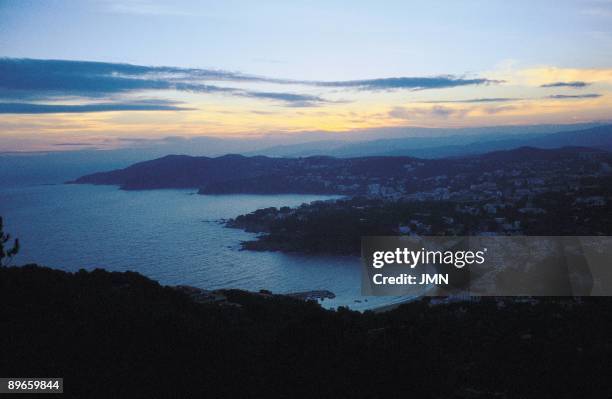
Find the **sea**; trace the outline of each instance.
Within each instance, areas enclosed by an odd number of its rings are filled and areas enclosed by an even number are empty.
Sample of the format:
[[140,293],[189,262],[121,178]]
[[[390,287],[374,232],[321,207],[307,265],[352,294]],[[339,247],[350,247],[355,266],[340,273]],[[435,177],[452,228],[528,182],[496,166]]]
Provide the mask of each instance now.
[[188,285],[205,289],[235,288],[257,291],[264,289],[280,294],[316,290],[329,290],[337,296],[333,299],[324,299],[320,304],[328,309],[343,306],[362,311],[409,300],[405,297],[361,297],[361,266],[359,257],[292,254],[276,252],[258,252],[241,250],[241,241],[256,239],[256,234],[225,227],[221,221],[265,207],[298,206],[303,203],[336,198],[332,196],[310,195],[198,195],[195,190],[162,190],[124,191],[114,186],[59,184],[25,184],[0,188],[0,216],[4,217],[5,231],[20,239],[21,251],[13,262],[14,266],[33,263],[72,272],[82,269],[103,268],[112,271],[136,271],[165,285]]

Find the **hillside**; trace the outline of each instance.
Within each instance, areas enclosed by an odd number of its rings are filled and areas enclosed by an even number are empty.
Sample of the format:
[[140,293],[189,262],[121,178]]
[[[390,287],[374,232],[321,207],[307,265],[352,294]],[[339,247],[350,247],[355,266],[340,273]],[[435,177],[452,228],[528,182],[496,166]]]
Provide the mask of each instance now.
[[[563,161],[569,167],[576,163],[584,163],[582,154],[588,153],[595,154],[598,161],[612,161],[609,153],[588,148],[569,147],[559,149],[539,150],[533,148],[525,158],[525,148],[461,158],[429,160],[409,157],[373,157],[351,158],[314,157],[302,158],[271,158],[262,156],[248,157],[237,155],[228,155],[216,158],[173,155],[132,165],[128,168],[83,176],[72,182],[78,184],[104,184],[117,185],[126,190],[170,188],[198,188],[201,194],[227,194],[240,193],[263,194],[287,193],[304,194],[340,194],[345,195],[376,194],[380,187],[390,187],[399,194],[417,189],[423,179],[440,175],[452,176],[462,173],[478,173],[485,170],[494,170],[500,166],[499,162],[507,162],[506,167],[523,162],[545,162],[552,159]],[[547,168],[542,163],[539,168]]]
[[517,302],[494,298],[473,302],[433,305],[426,299],[407,304],[386,313],[327,311],[312,302],[304,302],[282,296],[231,290],[223,291],[229,303],[200,304],[175,288],[163,286],[136,273],[112,273],[101,270],[73,274],[35,266],[0,268],[0,348],[0,370],[4,375],[64,377],[66,398],[203,397],[336,397],[367,398],[384,396],[385,392],[409,392],[417,398],[477,398],[608,397],[612,390],[612,381],[598,377],[612,373],[610,298],[550,299]]

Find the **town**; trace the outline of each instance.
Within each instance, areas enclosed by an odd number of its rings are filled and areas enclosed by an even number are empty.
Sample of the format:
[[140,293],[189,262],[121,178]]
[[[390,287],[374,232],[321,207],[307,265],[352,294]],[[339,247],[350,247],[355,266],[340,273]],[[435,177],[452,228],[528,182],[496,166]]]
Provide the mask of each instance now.
[[[243,243],[244,249],[334,253],[358,255],[360,250],[360,237],[370,235],[604,235],[612,234],[612,153],[580,148],[567,148],[552,150],[521,148],[514,150],[458,159],[430,160],[411,160],[402,166],[404,173],[397,173],[397,166],[390,168],[386,177],[372,170],[359,173],[340,172],[334,176],[327,170],[307,172],[308,183],[326,186],[332,192],[346,194],[342,199],[315,202],[295,208],[267,208],[227,221],[228,226],[262,234],[256,240]],[[386,162],[394,162],[394,158],[386,158]]]

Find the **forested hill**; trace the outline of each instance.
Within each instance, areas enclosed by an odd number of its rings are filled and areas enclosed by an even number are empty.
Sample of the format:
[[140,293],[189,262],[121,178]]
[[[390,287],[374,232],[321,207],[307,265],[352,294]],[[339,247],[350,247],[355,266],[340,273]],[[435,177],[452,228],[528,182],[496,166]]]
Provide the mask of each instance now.
[[170,188],[197,188],[203,194],[259,193],[366,194],[380,186],[407,187],[413,187],[412,180],[420,180],[442,175],[451,176],[507,168],[527,162],[543,162],[537,167],[546,168],[546,162],[563,162],[568,168],[579,167],[588,159],[609,162],[612,158],[608,152],[588,148],[574,147],[549,150],[525,147],[517,149],[461,158],[428,160],[409,157],[368,157],[343,159],[330,157],[284,158],[272,158],[261,156],[247,157],[239,155],[228,155],[216,158],[174,155],[135,164],[124,169],[87,175],[79,178],[71,183],[117,185],[127,190]]
[[240,155],[227,155],[215,158],[178,155],[170,155],[165,157],[135,164],[124,169],[87,175],[78,179],[73,183],[113,184],[127,190],[165,188],[201,188],[205,190],[222,190],[221,183],[232,181],[245,189],[235,188],[239,191],[264,190],[270,185],[273,191],[277,188],[282,191],[289,189],[296,189],[300,192],[309,192],[332,193],[337,189],[322,182],[310,182],[310,185],[299,187],[276,186],[275,181],[287,175],[299,179],[301,183],[306,184],[306,180],[315,175],[331,178],[340,174],[354,175],[391,176],[401,174],[405,166],[414,163],[416,159],[408,157],[380,157],[345,159],[328,157],[286,158],[273,158],[262,156],[247,157]]
[[387,313],[360,313],[341,309],[337,312],[324,310],[316,304],[264,292],[223,291],[227,302],[199,303],[180,290],[165,287],[136,273],[112,273],[101,270],[70,273],[33,266],[8,268],[0,267],[0,348],[0,371],[9,376],[61,376],[65,380],[65,398],[165,398],[169,397],[364,398],[412,396],[422,398],[605,398],[612,393],[612,379],[600,377],[612,374],[610,298],[559,299],[543,298],[523,302],[497,298],[433,305],[426,299],[409,303]]

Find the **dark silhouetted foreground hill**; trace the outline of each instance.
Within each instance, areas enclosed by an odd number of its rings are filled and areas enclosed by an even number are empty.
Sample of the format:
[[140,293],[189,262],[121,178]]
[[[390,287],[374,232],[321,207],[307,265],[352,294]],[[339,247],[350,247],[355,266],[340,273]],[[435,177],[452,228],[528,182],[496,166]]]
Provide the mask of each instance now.
[[386,313],[327,311],[314,304],[280,296],[233,291],[223,292],[231,304],[196,304],[186,294],[133,273],[111,273],[100,270],[72,274],[34,266],[0,269],[0,375],[64,377],[65,398],[175,398],[198,397],[368,398],[383,397],[454,398],[603,398],[612,395],[612,301],[608,298],[588,298],[581,300],[543,299],[534,303],[493,300],[434,305],[423,299]]

